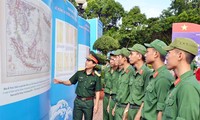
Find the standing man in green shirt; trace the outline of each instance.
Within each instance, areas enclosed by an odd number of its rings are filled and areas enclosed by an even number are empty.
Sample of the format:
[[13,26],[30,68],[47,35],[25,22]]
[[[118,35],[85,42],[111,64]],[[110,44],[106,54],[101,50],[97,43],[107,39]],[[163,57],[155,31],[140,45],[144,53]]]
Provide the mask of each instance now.
[[170,45],[164,48],[165,49],[169,51],[166,60],[167,58],[167,68],[171,70],[172,69],[176,70],[177,77],[178,77],[176,81],[171,85],[169,94],[166,100],[166,106],[163,113],[163,120],[200,120],[200,85],[196,79],[194,73],[193,75],[193,70],[191,70],[190,64],[194,58],[198,53],[198,45],[192,40],[188,38],[176,38]]
[[150,79],[147,87],[146,88],[144,101],[144,105],[142,111],[142,119],[147,120],[161,120],[162,118],[162,111],[164,110],[165,104],[165,100],[171,83],[174,79],[174,78],[170,72],[169,72],[164,64],[166,53],[167,55],[167,51],[162,48],[168,46],[162,41],[157,39],[155,40],[149,44],[145,44],[146,47],[148,47],[145,56],[146,62],[147,64],[151,64],[154,70],[152,74],[149,78]]
[[[73,116],[73,120],[82,120],[84,113],[85,120],[92,120],[93,116],[93,112],[96,113],[97,113],[98,109],[99,98],[100,96],[101,84],[99,76],[95,73],[94,68],[98,63],[98,60],[96,54],[93,52],[91,52],[89,56],[85,59],[87,59],[85,65],[85,70],[79,71],[78,71],[67,81],[60,80],[56,79],[54,79],[54,83],[57,84],[71,85],[77,83],[76,92],[77,96],[75,99],[74,103]],[[94,96],[95,98],[95,105],[94,102]]]
[[123,70],[120,74],[119,78],[118,87],[116,98],[117,102],[113,110],[114,118],[116,120],[122,120],[123,116],[128,112],[126,111],[129,106],[128,103],[129,103],[129,99],[128,99],[130,94],[129,83],[132,78],[133,80],[133,74],[134,76],[135,72],[134,68],[130,65],[128,56],[129,58],[130,53],[126,48],[122,48],[121,50],[121,54],[119,56],[119,65],[121,65],[123,66]]
[[121,70],[119,66],[119,59],[120,49],[119,49],[115,51],[114,50],[113,56],[114,54],[114,66],[116,69],[115,68],[112,74],[111,81],[111,90],[110,88],[111,93],[109,98],[108,107],[107,105],[107,110],[109,114],[109,120],[114,120],[114,116],[112,115],[112,111],[116,103],[116,96],[118,88],[118,83],[119,77]]
[[118,73],[117,68],[118,70],[118,64],[117,66],[115,62],[116,60],[116,56],[112,53],[110,53],[110,56],[109,61],[110,65],[107,69],[106,67],[104,80],[105,82],[104,81],[105,85],[104,92],[103,107],[103,120],[109,120],[113,118],[112,114],[109,114],[109,108],[108,108],[110,105],[111,96],[115,95],[114,94],[112,90],[113,84],[113,83],[117,82],[118,76],[119,76]]
[[140,44],[136,44],[131,48],[129,48],[130,54],[129,56],[130,64],[134,65],[134,66],[136,69],[136,74],[133,76],[136,78],[131,80],[129,84],[130,86],[130,95],[129,99],[130,105],[128,112],[128,120],[140,120],[141,116],[141,111],[143,107],[144,96],[145,94],[145,89],[148,83],[148,78],[151,73],[151,71],[145,64],[145,58],[144,56],[146,52],[146,48],[142,45]]

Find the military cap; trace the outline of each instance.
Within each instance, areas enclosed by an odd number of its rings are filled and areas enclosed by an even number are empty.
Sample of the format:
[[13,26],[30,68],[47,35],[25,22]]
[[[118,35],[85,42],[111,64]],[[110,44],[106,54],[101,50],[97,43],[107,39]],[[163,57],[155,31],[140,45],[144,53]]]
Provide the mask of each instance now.
[[162,48],[168,46],[162,41],[158,39],[155,39],[154,41],[149,44],[145,43],[144,45],[149,48],[153,48],[157,50],[160,54],[165,56],[167,53],[168,52],[164,49]]
[[120,52],[120,54],[126,57],[129,57],[130,53],[130,50],[129,52],[127,48],[122,48]]
[[90,51],[90,54],[85,58],[92,61],[96,63],[97,65],[98,63],[98,58],[96,54],[92,51]]
[[145,55],[146,51],[146,49],[143,45],[139,44],[136,44],[132,47],[127,49],[130,51],[135,51],[141,53],[143,55]]
[[115,55],[120,55],[121,54],[121,50],[119,49],[115,51],[112,53]]
[[198,44],[191,39],[187,38],[177,38],[168,46],[167,46],[163,48],[168,51],[176,48],[190,53],[194,55],[197,55],[198,53]]

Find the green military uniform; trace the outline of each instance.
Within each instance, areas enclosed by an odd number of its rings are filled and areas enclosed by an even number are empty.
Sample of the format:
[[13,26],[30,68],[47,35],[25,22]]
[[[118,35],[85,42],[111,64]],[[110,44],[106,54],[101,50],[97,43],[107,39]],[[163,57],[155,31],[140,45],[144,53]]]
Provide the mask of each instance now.
[[175,84],[173,83],[170,89],[170,91],[165,103],[166,103],[166,107],[163,113],[163,120],[200,120],[200,85],[196,79],[193,73],[193,71],[189,71],[180,76],[180,79],[175,80]]
[[112,84],[110,91],[111,89],[111,97],[109,109],[109,120],[114,120],[114,116],[112,115],[112,111],[116,103],[116,96],[118,88],[119,76],[121,71],[119,70],[115,70],[112,75],[111,86]]
[[[191,70],[184,73],[171,85],[170,89],[169,94],[165,102],[166,104],[166,106],[163,113],[163,120],[200,120],[200,85],[196,79],[194,74],[193,71],[194,70]],[[198,45],[193,40],[186,38],[176,38],[170,45],[164,48],[164,49],[168,50],[179,49],[183,51],[185,51],[191,54],[196,55],[198,54]]]
[[[119,71],[118,70],[112,71],[111,68],[108,68],[105,73],[105,87],[104,92],[105,94],[103,104],[103,119],[106,120],[112,120],[114,119],[112,115],[112,110],[114,107],[114,100],[113,102],[111,99],[110,104],[109,103],[110,96],[113,100],[116,95],[117,83],[119,75]],[[110,105],[109,108],[109,114],[107,111],[108,103]]]
[[95,95],[95,91],[100,91],[101,89],[101,82],[99,76],[98,76],[93,72],[92,74],[88,75],[86,74],[85,70],[81,71],[76,72],[70,79],[70,81],[73,85],[74,84],[78,83],[76,89],[75,94],[76,92],[77,96],[74,102],[73,119],[74,120],[82,120],[83,115],[84,113],[85,120],[92,120],[93,114],[93,108],[94,104],[93,100]]
[[103,120],[109,120],[109,113],[107,111],[107,107],[109,103],[110,91],[112,85],[111,84],[112,73],[111,72],[111,67],[109,67],[105,69],[104,72],[105,72],[104,75],[104,83],[105,85],[104,92],[103,107]]
[[143,101],[146,85],[147,87],[148,82],[148,78],[151,72],[151,70],[144,64],[138,72],[136,72],[135,76],[134,74],[135,79],[132,79],[129,84],[130,86],[130,97],[129,101],[130,103],[130,107],[128,113],[128,120],[134,120],[135,116],[137,113],[140,107],[140,106],[144,100]]
[[169,88],[171,84],[174,79],[171,73],[167,70],[166,66],[163,65],[163,66],[157,69],[157,71],[154,71],[152,75],[150,76],[150,80],[148,86],[146,87],[146,91],[144,101],[144,106],[142,110],[142,116],[144,119],[151,120],[156,120],[157,118],[157,114],[159,111],[163,111],[165,106],[165,99],[167,95]]
[[117,106],[115,112],[115,120],[121,120],[123,116],[123,113],[127,104],[129,103],[129,99],[130,91],[129,84],[132,79],[134,79],[134,76],[132,76],[136,73],[135,72],[134,68],[130,65],[126,70],[122,71],[119,77],[118,88],[116,98],[117,102]]

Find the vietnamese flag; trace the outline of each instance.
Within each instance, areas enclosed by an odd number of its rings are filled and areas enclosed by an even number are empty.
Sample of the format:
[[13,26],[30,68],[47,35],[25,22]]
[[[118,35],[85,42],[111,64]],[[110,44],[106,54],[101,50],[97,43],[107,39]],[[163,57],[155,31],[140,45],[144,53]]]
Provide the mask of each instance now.
[[[192,23],[184,22],[180,22],[182,23],[173,23],[172,30],[172,40],[173,40],[178,37],[181,37],[193,39],[197,44],[199,44],[200,47],[200,25]],[[196,60],[198,64],[199,67],[200,65],[200,48],[199,46],[198,54],[196,58]]]

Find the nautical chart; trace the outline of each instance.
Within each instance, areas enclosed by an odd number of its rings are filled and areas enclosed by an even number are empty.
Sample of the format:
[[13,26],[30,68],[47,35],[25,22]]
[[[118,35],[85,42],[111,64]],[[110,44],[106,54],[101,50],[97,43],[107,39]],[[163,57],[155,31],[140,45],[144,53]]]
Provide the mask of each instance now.
[[6,3],[6,22],[7,20],[6,27],[6,68],[7,77],[26,75],[33,74],[49,72],[50,68],[50,56],[51,50],[50,52],[51,36],[51,13],[45,11],[45,8],[41,7],[40,8],[40,4],[33,4],[34,1],[26,0],[7,0]]

